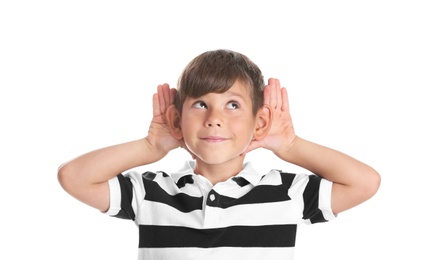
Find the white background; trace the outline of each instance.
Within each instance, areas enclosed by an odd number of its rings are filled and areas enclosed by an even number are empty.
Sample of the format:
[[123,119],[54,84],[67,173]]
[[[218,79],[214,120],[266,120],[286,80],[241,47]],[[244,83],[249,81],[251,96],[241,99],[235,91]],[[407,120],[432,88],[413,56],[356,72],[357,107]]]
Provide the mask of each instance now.
[[[291,111],[297,132],[301,137],[345,152],[373,166],[382,175],[382,184],[378,193],[370,200],[342,214],[330,223],[302,227],[298,233],[295,259],[434,259],[435,205],[435,159],[436,13],[434,1],[184,1],[1,1],[0,6],[0,151],[1,259],[137,259],[137,230],[132,222],[108,217],[74,199],[63,191],[57,181],[57,169],[60,164],[81,154],[97,148],[145,137],[151,117],[151,97],[158,84],[166,82],[174,87],[183,68],[192,58],[206,50],[226,48],[244,53],[263,69],[265,78],[278,77],[289,92]],[[297,167],[280,161],[267,151],[257,150],[247,155],[261,171],[274,168],[290,171],[305,171]],[[164,161],[148,166],[149,170],[175,171],[188,156],[183,150],[174,150]]]

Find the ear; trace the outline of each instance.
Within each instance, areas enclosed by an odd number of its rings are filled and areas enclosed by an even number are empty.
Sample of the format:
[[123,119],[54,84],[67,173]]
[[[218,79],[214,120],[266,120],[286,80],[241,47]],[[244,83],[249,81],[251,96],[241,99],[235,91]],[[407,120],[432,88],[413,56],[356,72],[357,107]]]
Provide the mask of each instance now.
[[256,120],[255,125],[256,127],[254,133],[254,139],[259,140],[263,139],[268,133],[271,127],[273,118],[272,110],[270,106],[268,105],[264,105],[258,112],[256,116]]
[[167,123],[168,123],[169,129],[171,134],[174,138],[179,140],[183,138],[183,134],[180,125],[180,114],[175,105],[170,105],[172,106],[168,107],[165,114]]

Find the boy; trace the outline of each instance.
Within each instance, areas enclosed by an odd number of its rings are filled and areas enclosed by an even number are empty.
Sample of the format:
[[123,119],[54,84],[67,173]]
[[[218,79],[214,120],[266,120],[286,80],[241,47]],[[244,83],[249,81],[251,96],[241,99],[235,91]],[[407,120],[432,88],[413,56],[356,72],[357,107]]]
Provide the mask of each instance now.
[[[169,88],[167,84],[159,85],[157,93],[153,95],[153,116],[147,137],[137,140],[93,151],[64,164],[59,168],[58,177],[63,188],[77,199],[109,215],[133,220],[139,227],[139,259],[293,259],[297,225],[303,222],[310,223],[325,222],[335,218],[336,214],[360,204],[374,195],[379,187],[380,177],[375,170],[361,162],[335,150],[304,140],[295,134],[289,110],[287,92],[277,79],[270,79],[265,87],[261,71],[250,59],[239,53],[227,50],[216,50],[203,53],[192,60],[187,66],[180,77],[177,90]],[[244,162],[245,154],[257,148],[268,149],[281,159],[309,170],[315,174],[294,174],[273,170],[265,174],[258,174],[249,162]],[[164,158],[168,152],[179,147],[186,149],[193,157],[179,172],[168,174],[164,172],[146,172],[142,174],[126,171],[135,167],[152,163]]]

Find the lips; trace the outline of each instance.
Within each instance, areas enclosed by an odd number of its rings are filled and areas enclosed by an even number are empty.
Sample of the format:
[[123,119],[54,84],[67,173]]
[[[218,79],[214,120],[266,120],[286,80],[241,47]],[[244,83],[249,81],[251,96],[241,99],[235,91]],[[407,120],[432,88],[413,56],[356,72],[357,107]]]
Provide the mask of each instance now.
[[202,140],[208,142],[215,143],[222,142],[228,140],[228,138],[217,136],[209,136],[200,138]]

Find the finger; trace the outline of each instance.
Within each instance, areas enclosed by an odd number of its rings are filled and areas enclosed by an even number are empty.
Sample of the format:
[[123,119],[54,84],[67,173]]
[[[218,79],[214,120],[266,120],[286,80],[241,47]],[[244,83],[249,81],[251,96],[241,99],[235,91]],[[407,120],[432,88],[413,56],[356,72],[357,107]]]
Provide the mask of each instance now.
[[289,101],[288,94],[286,88],[281,88],[282,102],[282,111],[289,112]]
[[171,88],[170,91],[170,105],[174,104],[175,100],[175,96],[177,91],[175,88]]
[[161,114],[160,111],[159,100],[158,95],[159,94],[155,93],[154,92],[152,100],[153,108],[153,116],[159,116]]
[[266,85],[264,89],[264,104],[270,106],[270,99],[271,91],[271,87],[270,85]]
[[166,113],[165,112],[166,107],[165,106],[164,87],[164,85],[159,85],[158,88],[159,105],[161,115],[162,114]]
[[282,109],[282,101],[281,88],[280,81],[277,79],[275,79],[276,95],[277,101],[277,105],[275,106],[279,109]]
[[165,110],[169,107],[171,102],[170,97],[170,89],[168,84],[163,84],[163,91],[165,103]]
[[272,86],[271,87],[270,100],[270,105],[272,109],[275,109],[277,106],[277,93],[275,79],[271,78],[268,81],[268,85]]

